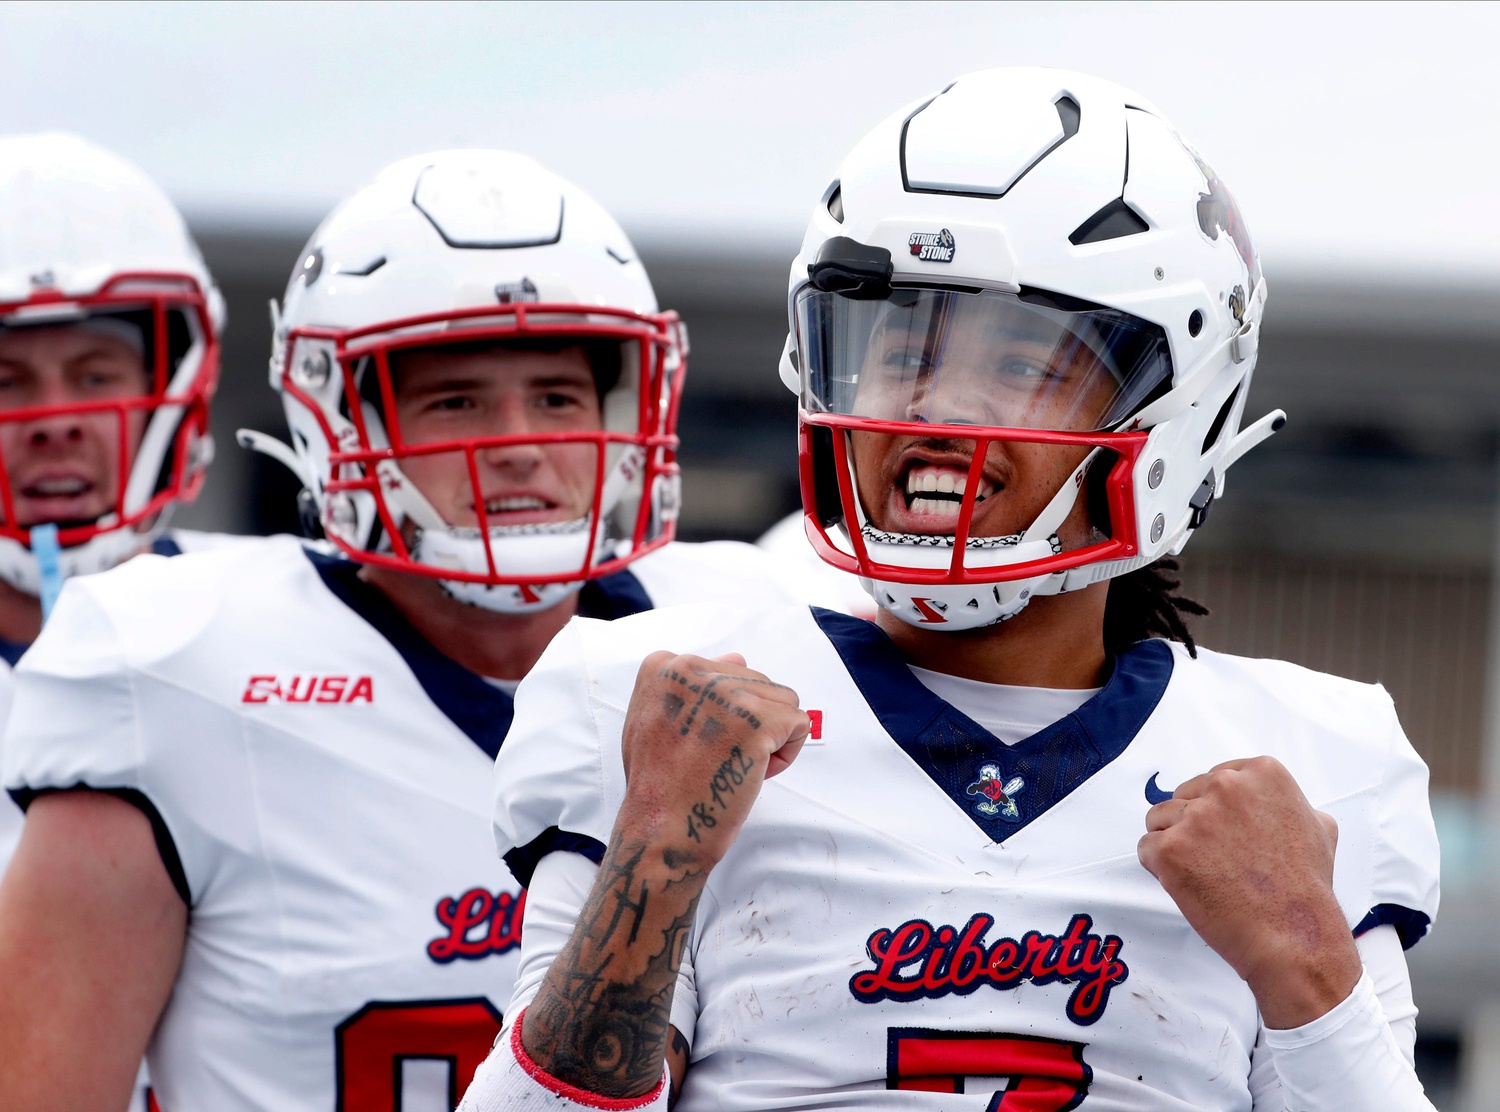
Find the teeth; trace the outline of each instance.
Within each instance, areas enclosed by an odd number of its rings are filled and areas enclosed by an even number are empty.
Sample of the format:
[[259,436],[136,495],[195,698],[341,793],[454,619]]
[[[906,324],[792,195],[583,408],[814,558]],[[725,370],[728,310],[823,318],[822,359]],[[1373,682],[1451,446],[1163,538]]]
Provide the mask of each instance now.
[[924,515],[957,520],[961,503],[952,500],[917,497],[912,500],[909,507],[912,513],[919,515]]
[[59,479],[41,480],[30,485],[28,491],[45,496],[68,496],[82,493],[88,489],[89,485],[84,479]]
[[[916,509],[916,502],[938,501],[919,497],[928,493],[951,496],[960,500],[967,490],[967,475],[947,469],[923,467],[911,469],[907,477],[906,493],[912,502],[912,508]],[[995,493],[996,487],[992,482],[981,478],[976,501],[982,501]]]
[[547,505],[544,501],[538,498],[527,496],[518,496],[486,500],[485,513],[497,513],[530,510],[546,509]]

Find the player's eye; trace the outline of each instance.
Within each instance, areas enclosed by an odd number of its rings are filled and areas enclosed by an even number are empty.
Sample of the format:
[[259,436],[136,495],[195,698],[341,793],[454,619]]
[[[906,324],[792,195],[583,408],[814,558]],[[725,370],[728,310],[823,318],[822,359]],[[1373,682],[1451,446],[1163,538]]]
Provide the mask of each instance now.
[[105,360],[92,360],[84,363],[74,372],[73,380],[77,388],[93,393],[118,392],[138,389],[140,380],[134,370]]
[[880,362],[884,368],[907,374],[919,372],[927,366],[927,360],[924,352],[920,347],[903,344],[897,344],[887,348]]
[[424,408],[430,412],[459,412],[475,408],[475,403],[473,398],[465,394],[448,394],[437,396],[430,400]]
[[584,401],[580,394],[569,391],[554,390],[544,392],[538,395],[536,401],[538,408],[555,411],[564,411],[583,407]]
[[1048,361],[1029,356],[1014,355],[1003,358],[998,367],[998,373],[1001,378],[1011,382],[1032,385],[1048,379],[1059,377]]

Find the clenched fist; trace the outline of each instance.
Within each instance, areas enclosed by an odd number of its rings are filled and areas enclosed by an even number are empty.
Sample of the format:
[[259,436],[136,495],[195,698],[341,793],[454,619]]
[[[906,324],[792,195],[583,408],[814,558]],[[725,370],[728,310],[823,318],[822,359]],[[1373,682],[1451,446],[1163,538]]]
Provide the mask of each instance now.
[[617,827],[623,826],[667,854],[710,867],[723,857],[739,831],[765,779],[789,766],[809,732],[808,716],[800,709],[796,692],[745,666],[743,658],[734,654],[712,659],[657,651],[643,661],[627,712],[622,745],[628,790]]
[[1192,927],[1250,985],[1268,1027],[1289,1029],[1313,1020],[1344,1000],[1360,978],[1361,962],[1345,918],[1331,889],[1338,827],[1330,815],[1314,810],[1287,769],[1272,757],[1228,761],[1179,785],[1172,798],[1151,807],[1146,816],[1147,832],[1138,845],[1139,860],[1161,883]]

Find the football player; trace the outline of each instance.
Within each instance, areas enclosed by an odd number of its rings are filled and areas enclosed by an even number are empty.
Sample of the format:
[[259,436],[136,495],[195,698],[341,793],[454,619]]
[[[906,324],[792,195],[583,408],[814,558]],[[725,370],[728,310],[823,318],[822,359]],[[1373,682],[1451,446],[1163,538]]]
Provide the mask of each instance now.
[[32,809],[0,913],[0,1029],[9,1032],[0,1070],[0,1107],[118,1109],[147,1039],[153,1079],[164,1110],[452,1108],[498,1033],[517,958],[523,894],[495,858],[490,830],[492,763],[512,718],[511,692],[559,627],[575,614],[610,619],[678,600],[775,601],[785,597],[752,545],[671,545],[678,505],[675,422],[687,348],[677,315],[661,311],[630,241],[592,198],[524,157],[495,151],[449,151],[397,162],[332,212],[298,260],[276,326],[270,377],[286,403],[292,446],[246,434],[303,478],[308,516],[327,534],[328,550],[310,550],[291,538],[262,541],[251,551],[149,561],[71,585],[19,673],[4,780]]
[[[143,551],[168,555],[227,544],[231,538],[166,528],[172,508],[198,495],[211,454],[207,409],[218,377],[222,300],[177,210],[157,186],[127,161],[75,136],[58,133],[0,136],[0,594],[0,715],[9,710],[13,668],[38,631],[65,578],[111,567]],[[24,813],[8,796],[0,799],[0,873],[21,835]],[[145,1108],[143,1092],[131,1107]]]
[[497,763],[496,837],[516,877],[530,885],[522,966],[505,1030],[463,1109],[661,1108],[680,1084],[680,1109],[1370,1109],[1430,1109],[1412,1067],[1415,1014],[1402,950],[1422,937],[1437,906],[1437,847],[1421,764],[1383,691],[1276,662],[1233,658],[1195,648],[1167,559],[1200,527],[1232,464],[1284,420],[1278,411],[1241,428],[1266,292],[1256,253],[1229,191],[1148,101],[1100,79],[1024,68],[972,74],[892,115],[854,149],[818,205],[790,278],[791,338],[781,374],[799,394],[803,495],[810,537],[824,561],[862,580],[880,611],[874,623],[829,611],[688,609],[566,629],[521,688],[512,734]]

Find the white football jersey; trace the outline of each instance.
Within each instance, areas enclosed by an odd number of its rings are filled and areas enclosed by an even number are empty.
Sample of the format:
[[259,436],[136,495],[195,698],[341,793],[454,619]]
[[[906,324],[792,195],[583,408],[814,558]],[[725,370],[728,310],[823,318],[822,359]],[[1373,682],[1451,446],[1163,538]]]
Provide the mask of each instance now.
[[[498,1032],[518,954],[522,893],[495,856],[490,831],[493,760],[512,718],[511,695],[439,654],[349,562],[310,552],[292,538],[275,538],[245,549],[165,560],[147,557],[68,586],[43,635],[21,663],[4,762],[4,783],[18,795],[81,784],[126,794],[152,817],[167,868],[192,909],[182,968],[147,1057],[162,1109],[346,1111],[452,1108]],[[610,618],[688,599],[785,602],[752,546],[721,543],[668,546],[580,592],[582,612]]]
[[[257,539],[226,534],[204,533],[186,530],[172,530],[157,539],[150,550],[156,554],[170,556],[228,546]],[[0,874],[2,874],[19,840],[24,814],[7,795],[0,795]],[[0,639],[0,732],[8,715],[13,693],[13,669],[29,645]]]
[[[149,551],[161,556],[176,556],[189,552],[210,551],[254,542],[258,538],[183,530],[171,530],[156,539]],[[24,821],[24,812],[8,794],[0,794],[0,875],[4,871],[19,841]],[[0,736],[8,716],[14,692],[14,668],[29,645],[0,639]],[[131,1112],[148,1112],[153,1108],[143,1070],[130,1106]]]
[[1288,766],[1312,803],[1339,821],[1334,890],[1355,933],[1389,923],[1410,946],[1436,913],[1438,849],[1426,795],[1427,775],[1383,691],[1276,661],[1241,659],[1151,639],[1116,658],[1104,687],[1072,713],[1017,744],[1004,745],[920,683],[875,625],[831,611],[791,609],[739,617],[716,608],[690,607],[612,623],[572,622],[520,687],[513,731],[496,764],[496,839],[523,884],[544,854],[561,847],[599,859],[625,790],[619,738],[640,659],[646,650],[744,655],[749,665],[797,690],[814,732],[791,768],[767,782],[733,848],[710,874],[684,958],[672,1019],[693,1045],[679,1112],[786,1109],[1159,1110],[1249,1110],[1251,1055],[1260,1029],[1256,1003],[1241,978],[1198,937],[1136,856],[1146,810],[1179,783],[1224,760],[1268,753]]

